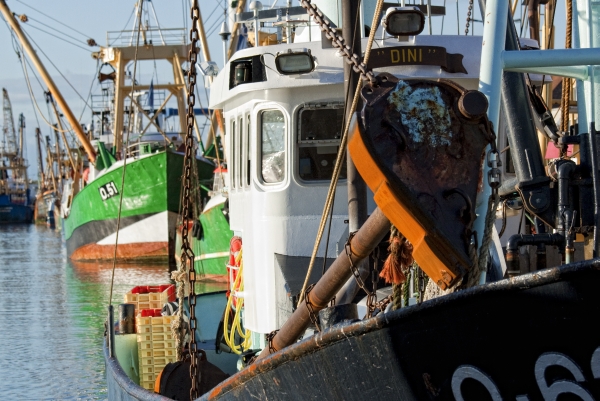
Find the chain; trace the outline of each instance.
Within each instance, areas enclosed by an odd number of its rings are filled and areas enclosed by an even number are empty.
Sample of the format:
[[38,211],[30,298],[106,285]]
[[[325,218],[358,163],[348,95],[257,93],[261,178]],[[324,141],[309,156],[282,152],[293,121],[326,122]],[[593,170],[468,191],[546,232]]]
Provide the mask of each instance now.
[[357,232],[351,232],[345,246],[345,251],[349,261],[350,269],[358,285],[367,295],[367,299],[366,303],[367,309],[367,313],[365,317],[368,318],[372,317],[373,313],[377,307],[376,283],[374,281],[374,291],[369,291],[361,277],[358,269],[355,265],[352,259],[351,241],[354,236]]
[[339,35],[335,29],[331,27],[329,22],[321,11],[309,0],[301,0],[300,3],[302,7],[306,9],[310,16],[319,24],[321,31],[325,33],[326,37],[332,41],[333,46],[340,50],[346,58],[346,62],[352,65],[354,71],[361,74],[362,78],[369,81],[373,86],[377,86],[377,79],[371,71],[367,70],[367,66],[362,62],[360,60],[360,56],[352,53],[350,47],[346,45],[343,37]]
[[491,149],[487,152],[487,163],[490,168],[488,172],[488,183],[492,190],[492,194],[495,200],[498,195],[498,189],[500,185],[500,179],[501,175],[500,168],[502,165],[500,154],[496,146],[496,136],[490,123],[487,128],[488,133],[492,139],[490,145]]
[[316,327],[319,332],[322,332],[318,323],[318,319],[311,302],[309,296],[310,291],[314,288],[314,284],[312,284],[306,289],[304,299],[309,315],[309,317],[314,326]]
[[271,355],[276,352],[277,352],[277,350],[273,345],[273,340],[279,330],[274,330],[266,335],[266,339],[268,343],[268,347]]
[[468,9],[466,26],[465,31],[465,35],[468,35],[470,24],[473,6],[473,0],[469,0],[469,4]]
[[191,382],[190,397],[192,401],[199,397],[199,384],[200,380],[198,366],[196,335],[197,324],[195,311],[196,303],[196,295],[195,291],[196,273],[194,267],[194,254],[188,239],[188,226],[190,214],[191,188],[192,152],[194,147],[193,138],[193,130],[195,122],[194,110],[195,100],[196,68],[199,34],[197,27],[200,13],[197,0],[193,0],[191,11],[192,24],[190,30],[190,40],[189,61],[187,97],[187,131],[185,137],[184,171],[182,179],[183,191],[183,204],[182,211],[183,217],[181,259],[182,265],[188,270],[190,286],[189,292],[190,326],[191,337],[189,346],[190,358],[190,374]]

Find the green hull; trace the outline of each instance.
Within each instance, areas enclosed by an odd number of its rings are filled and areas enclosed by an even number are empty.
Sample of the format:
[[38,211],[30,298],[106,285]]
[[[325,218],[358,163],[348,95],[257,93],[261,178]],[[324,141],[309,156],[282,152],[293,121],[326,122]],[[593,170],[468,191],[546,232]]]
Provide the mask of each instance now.
[[[222,211],[225,203],[219,203],[213,207],[204,211],[200,216],[199,220],[202,226],[202,234],[198,238],[193,236],[191,224],[189,231],[189,237],[195,257],[194,266],[197,273],[203,277],[210,279],[221,281],[226,281],[227,277],[227,270],[226,266],[229,260],[229,243],[234,234],[230,229],[229,224]],[[181,252],[181,228],[177,232],[176,254],[179,261]]]
[[[63,220],[63,230],[69,256],[79,260],[93,260],[108,259],[112,257],[108,239],[115,234],[119,217],[119,246],[122,250],[120,259],[154,258],[155,259],[172,258],[175,238],[175,225],[179,211],[181,179],[183,167],[183,154],[167,151],[161,151],[127,163],[125,170],[125,181],[122,185],[123,166],[113,167],[106,173],[90,182],[74,197],[69,215]],[[198,175],[202,183],[210,182],[213,166],[208,163],[198,161]],[[119,216],[120,199],[123,186],[121,211]]]

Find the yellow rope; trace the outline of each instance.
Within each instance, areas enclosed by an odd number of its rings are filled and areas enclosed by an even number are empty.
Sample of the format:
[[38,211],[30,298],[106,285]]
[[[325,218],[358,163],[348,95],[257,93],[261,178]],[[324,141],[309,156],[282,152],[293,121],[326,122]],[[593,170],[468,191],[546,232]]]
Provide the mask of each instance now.
[[[232,301],[236,291],[235,289],[240,292],[244,291],[243,277],[242,279],[243,269],[242,249],[236,257],[236,264],[239,264],[239,270],[227,303],[224,319],[224,337],[227,344],[235,354],[239,354],[251,348],[251,334],[250,330],[243,331],[241,321],[241,312],[243,305],[243,297],[238,297],[235,313],[231,327],[231,331],[229,331],[229,316],[233,306]],[[235,335],[236,331],[243,340],[241,344],[235,344]]]

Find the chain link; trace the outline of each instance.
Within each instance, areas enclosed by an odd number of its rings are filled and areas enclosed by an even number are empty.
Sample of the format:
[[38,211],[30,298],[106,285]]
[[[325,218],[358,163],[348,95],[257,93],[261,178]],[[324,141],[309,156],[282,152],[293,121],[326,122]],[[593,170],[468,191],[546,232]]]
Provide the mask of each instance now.
[[305,292],[304,301],[308,311],[310,320],[319,332],[321,332],[321,329],[318,322],[318,318],[315,312],[309,296],[310,291],[314,288],[314,284],[311,284],[306,290]]
[[377,86],[378,82],[375,76],[362,61],[359,55],[351,53],[351,48],[345,44],[345,41],[343,37],[339,35],[335,29],[331,27],[329,22],[321,11],[309,0],[301,0],[300,3],[302,7],[306,9],[310,16],[319,24],[321,31],[325,33],[326,37],[332,41],[333,46],[339,49],[344,55],[348,64],[351,64],[354,71],[361,74],[362,78],[369,81],[373,86]]
[[374,290],[370,291],[366,286],[364,282],[360,276],[360,273],[358,269],[355,265],[352,259],[351,240],[355,236],[356,232],[351,232],[345,246],[345,252],[348,258],[351,272],[354,277],[356,281],[358,286],[367,294],[367,302],[366,300],[367,312],[365,318],[370,318],[373,314],[377,307],[376,282],[373,282],[374,286]]
[[182,230],[181,263],[186,268],[189,275],[190,289],[189,287],[190,333],[191,337],[189,346],[190,360],[190,373],[191,383],[190,396],[191,400],[198,398],[200,378],[198,367],[197,347],[195,334],[197,329],[196,310],[196,295],[195,291],[196,273],[194,267],[194,254],[189,242],[188,229],[190,217],[191,197],[191,175],[194,144],[193,137],[193,130],[195,122],[194,109],[195,102],[196,68],[199,34],[197,27],[200,13],[197,0],[193,0],[191,10],[192,23],[190,30],[189,70],[187,76],[188,80],[187,97],[187,130],[185,138],[184,170],[182,180],[183,187],[182,206],[183,223]]
[[467,18],[465,31],[465,35],[468,35],[470,24],[473,6],[473,0],[469,0],[469,4],[468,9]]
[[501,172],[500,168],[502,165],[500,154],[496,146],[496,136],[494,132],[491,121],[487,128],[488,135],[492,138],[490,145],[490,149],[487,154],[487,163],[490,168],[488,172],[488,182],[490,187],[491,187],[494,198],[497,198],[498,193],[498,189],[500,185]]
[[273,345],[273,340],[277,333],[278,333],[279,329],[277,330],[272,331],[266,335],[266,339],[268,343],[268,349],[269,347],[270,354],[272,354],[278,351]]

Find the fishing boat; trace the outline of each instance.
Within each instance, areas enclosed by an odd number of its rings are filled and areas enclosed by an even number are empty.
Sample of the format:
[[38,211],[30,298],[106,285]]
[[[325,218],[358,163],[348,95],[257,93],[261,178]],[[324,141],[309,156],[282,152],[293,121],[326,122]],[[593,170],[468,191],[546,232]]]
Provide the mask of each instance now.
[[[19,24],[2,2],[3,13],[45,82],[83,148],[86,157],[74,161],[70,168],[71,174],[64,179],[60,201],[60,214],[69,258],[80,261],[111,260],[115,255],[121,261],[169,262],[174,264],[175,231],[179,212],[180,187],[183,156],[180,123],[185,121],[184,106],[185,85],[182,73],[188,52],[184,31],[180,29],[165,29],[143,22],[143,13],[149,2],[141,1],[136,4],[135,30],[107,33],[108,44],[92,55],[104,66],[98,77],[101,83],[101,93],[95,98],[93,111],[94,125],[87,132],[73,115],[21,30]],[[162,77],[158,83],[158,72],[150,83],[143,84],[137,81],[136,66],[140,63],[157,64],[161,63],[170,64],[171,77]],[[214,162],[199,155],[194,164],[198,184],[210,189]],[[176,107],[170,107],[172,98],[176,99]],[[154,100],[163,102],[157,107]]]
[[4,118],[2,143],[0,149],[0,192],[0,223],[31,223],[33,216],[33,198],[30,194],[29,183],[27,173],[27,165],[23,155],[25,120],[23,113],[19,115],[19,134],[17,138],[13,117],[12,108],[7,90],[3,87],[3,114]]
[[[114,311],[110,307],[105,352],[110,399],[145,400],[170,398],[211,400],[266,399],[488,399],[547,400],[568,397],[590,400],[600,397],[600,345],[594,333],[593,317],[600,311],[598,300],[600,234],[597,132],[594,123],[600,117],[598,79],[592,72],[599,65],[597,3],[578,1],[568,19],[574,38],[574,50],[527,50],[517,37],[506,0],[488,0],[483,5],[483,36],[432,34],[432,19],[444,13],[444,6],[390,5],[365,0],[359,10],[354,2],[302,1],[300,7],[263,10],[259,1],[237,17],[256,37],[253,47],[235,52],[212,78],[210,106],[220,118],[228,176],[226,190],[231,238],[228,292],[203,290],[204,277],[195,270],[188,218],[183,219],[181,256],[177,277],[179,305],[175,316],[138,316],[140,329],[148,329],[155,318],[162,333],[168,320],[188,328],[190,359],[183,360],[185,341],[175,329],[177,358],[162,358],[163,340],[132,343],[130,349],[157,353],[140,359],[138,369],[147,374],[136,381],[123,367],[125,336],[140,335],[124,329],[128,320],[119,314],[118,331],[114,331]],[[535,88],[535,73],[572,78],[577,89],[577,129],[559,129]],[[559,156],[545,163],[537,132],[558,149]],[[567,157],[569,145],[578,146],[578,158]],[[349,162],[346,175],[340,171],[347,149]],[[184,195],[182,208],[189,209],[193,199]],[[275,35],[260,35],[269,26]],[[200,14],[194,1],[193,17]]]

